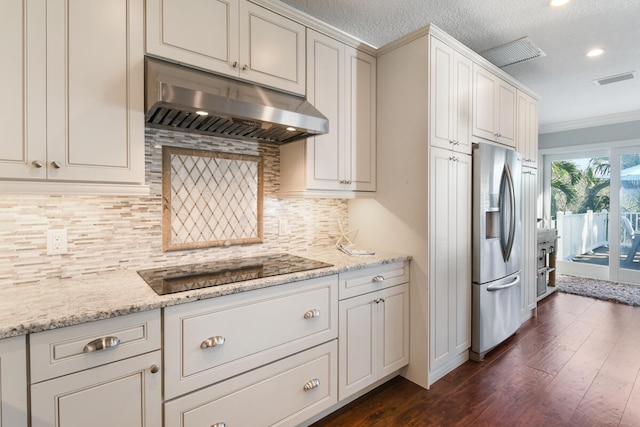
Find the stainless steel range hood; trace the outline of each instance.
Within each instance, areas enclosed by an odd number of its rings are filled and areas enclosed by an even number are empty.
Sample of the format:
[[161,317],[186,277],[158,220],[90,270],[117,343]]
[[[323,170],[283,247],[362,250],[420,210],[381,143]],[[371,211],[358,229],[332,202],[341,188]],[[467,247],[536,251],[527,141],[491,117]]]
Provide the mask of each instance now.
[[211,134],[221,137],[252,140],[281,144],[328,132],[329,128],[328,120],[308,102],[304,98],[219,76],[187,67],[147,57],[145,61],[145,120],[148,126],[184,131]]

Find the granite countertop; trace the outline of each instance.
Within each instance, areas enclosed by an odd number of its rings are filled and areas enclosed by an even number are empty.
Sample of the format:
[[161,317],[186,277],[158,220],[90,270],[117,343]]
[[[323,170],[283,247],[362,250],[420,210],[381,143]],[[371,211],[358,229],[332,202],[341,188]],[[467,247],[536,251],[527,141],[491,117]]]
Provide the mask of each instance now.
[[200,300],[283,284],[295,281],[318,277],[411,259],[408,255],[378,252],[374,255],[362,256],[349,256],[333,248],[327,249],[314,249],[303,252],[291,252],[291,254],[329,263],[334,266],[313,270],[264,278],[161,296],[157,295],[135,271],[106,272],[101,274],[69,279],[48,280],[37,284],[16,286],[0,289],[0,338],[4,338],[32,333],[108,318]]

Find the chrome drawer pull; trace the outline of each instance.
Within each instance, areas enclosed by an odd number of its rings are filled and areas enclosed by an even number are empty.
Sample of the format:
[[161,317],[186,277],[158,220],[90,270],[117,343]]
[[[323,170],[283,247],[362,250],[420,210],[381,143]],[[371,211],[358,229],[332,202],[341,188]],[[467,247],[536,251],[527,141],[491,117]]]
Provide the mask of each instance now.
[[308,391],[316,388],[320,386],[320,380],[317,378],[315,378],[311,380],[304,384],[303,389],[306,391]]
[[221,336],[215,336],[204,340],[201,344],[200,347],[201,349],[205,349],[219,346],[225,343],[225,338]]
[[83,349],[83,353],[89,353],[103,350],[117,346],[120,344],[120,338],[113,336],[109,336],[105,337],[102,337],[94,340],[86,344]]
[[372,282],[381,282],[385,280],[384,276],[380,275],[376,275],[378,276],[373,277]]
[[209,427],[226,427],[226,423],[222,422],[218,422],[218,423],[213,424]]
[[308,311],[304,314],[304,318],[307,319],[318,317],[320,317],[320,311],[316,309],[313,309]]

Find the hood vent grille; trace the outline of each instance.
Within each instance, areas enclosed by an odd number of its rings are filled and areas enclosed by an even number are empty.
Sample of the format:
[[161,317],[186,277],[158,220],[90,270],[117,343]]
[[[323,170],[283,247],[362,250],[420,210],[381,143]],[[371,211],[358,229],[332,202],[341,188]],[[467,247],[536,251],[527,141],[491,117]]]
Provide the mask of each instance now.
[[329,132],[329,125],[327,118],[301,97],[216,75],[184,66],[151,58],[145,58],[145,122],[152,127],[167,128],[173,130],[209,134],[222,137],[281,144]]
[[479,54],[497,66],[501,68],[511,65],[547,55],[528,37],[525,37],[482,52]]
[[147,123],[153,127],[170,128],[191,132],[210,134],[215,136],[274,143],[285,143],[316,135],[316,133],[301,131],[293,131],[277,126],[269,126],[269,124],[248,120],[227,118],[213,115],[201,115],[168,106],[157,105],[145,115]]

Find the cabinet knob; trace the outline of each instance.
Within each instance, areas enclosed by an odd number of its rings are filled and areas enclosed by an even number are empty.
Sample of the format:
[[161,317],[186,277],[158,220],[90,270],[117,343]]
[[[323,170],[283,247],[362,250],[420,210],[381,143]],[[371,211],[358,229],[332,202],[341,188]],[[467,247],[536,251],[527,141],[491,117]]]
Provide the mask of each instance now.
[[377,282],[381,282],[385,280],[384,276],[380,275],[377,275],[372,278],[372,282],[377,283]]
[[378,298],[373,301],[374,302],[377,304],[386,302],[385,301],[385,299],[383,298]]
[[52,161],[50,165],[56,169],[60,169],[61,167],[61,163],[57,161]]
[[306,312],[305,311],[304,317],[305,319],[309,319],[313,318],[320,317],[320,311],[317,309],[313,309]]
[[247,64],[244,64],[242,67],[242,71],[247,71],[249,68]]
[[451,161],[458,161],[458,158],[454,156],[450,156],[449,159]]
[[150,372],[153,374],[157,373],[158,371],[159,373],[159,369],[158,365],[154,364],[150,367]]
[[216,336],[205,339],[201,344],[200,347],[202,349],[212,348],[215,347],[220,346],[225,343],[225,338],[221,336]]
[[232,68],[236,69],[236,67],[237,69],[239,65],[237,61],[234,61],[232,64]]
[[32,166],[36,168],[41,168],[43,167],[43,163],[42,162],[38,160],[35,160],[31,162]]
[[120,339],[115,336],[105,336],[107,337],[102,337],[94,340],[86,344],[83,349],[83,353],[90,353],[105,350],[109,348],[115,347],[120,344]]
[[226,427],[226,423],[222,422],[218,422],[218,423],[213,424],[209,427]]
[[304,384],[303,388],[305,391],[309,391],[314,389],[320,386],[320,380],[317,378],[313,378],[315,379],[310,380]]

